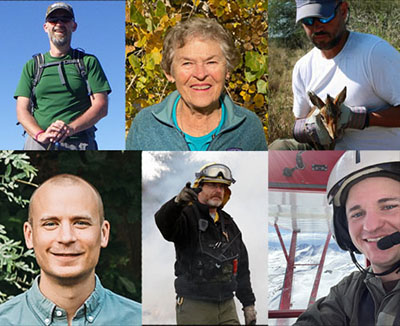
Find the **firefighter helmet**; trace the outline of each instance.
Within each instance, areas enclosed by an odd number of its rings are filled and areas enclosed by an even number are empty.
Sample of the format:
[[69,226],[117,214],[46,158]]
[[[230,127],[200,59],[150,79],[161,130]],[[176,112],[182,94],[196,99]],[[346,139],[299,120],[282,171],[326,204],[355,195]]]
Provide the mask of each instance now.
[[208,163],[201,168],[199,172],[195,173],[196,178],[192,187],[196,188],[201,187],[201,183],[220,183],[228,185],[225,190],[223,202],[222,207],[226,204],[229,199],[231,194],[231,190],[227,187],[236,182],[236,180],[232,177],[232,173],[228,166],[220,163]]

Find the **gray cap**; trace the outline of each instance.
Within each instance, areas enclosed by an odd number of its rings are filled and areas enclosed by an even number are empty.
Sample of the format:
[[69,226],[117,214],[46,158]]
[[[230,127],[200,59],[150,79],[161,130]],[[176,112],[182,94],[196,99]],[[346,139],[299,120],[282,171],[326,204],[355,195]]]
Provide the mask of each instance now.
[[59,10],[63,10],[67,12],[68,12],[72,19],[75,19],[74,14],[72,7],[68,4],[63,2],[57,2],[52,4],[47,8],[46,15],[45,19],[48,20],[47,19],[54,11]]
[[296,23],[304,18],[310,17],[327,18],[331,16],[334,12],[336,5],[336,0],[296,0]]

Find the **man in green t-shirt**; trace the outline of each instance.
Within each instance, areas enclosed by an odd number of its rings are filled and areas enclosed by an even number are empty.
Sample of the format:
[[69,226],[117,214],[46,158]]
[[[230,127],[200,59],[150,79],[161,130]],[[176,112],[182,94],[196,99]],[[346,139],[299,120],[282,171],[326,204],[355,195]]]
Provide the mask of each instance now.
[[[73,10],[69,3],[57,2],[49,6],[46,13],[44,28],[49,37],[50,51],[43,55],[44,64],[39,81],[35,87],[34,82],[36,76],[38,62],[32,59],[25,64],[17,89],[14,96],[17,101],[16,107],[18,120],[25,129],[27,135],[24,150],[42,150],[51,149],[74,150],[97,150],[97,146],[94,133],[96,129],[94,125],[107,114],[108,106],[108,94],[112,91],[99,62],[96,57],[71,48],[71,37],[77,26]],[[78,68],[79,64],[83,69]]]

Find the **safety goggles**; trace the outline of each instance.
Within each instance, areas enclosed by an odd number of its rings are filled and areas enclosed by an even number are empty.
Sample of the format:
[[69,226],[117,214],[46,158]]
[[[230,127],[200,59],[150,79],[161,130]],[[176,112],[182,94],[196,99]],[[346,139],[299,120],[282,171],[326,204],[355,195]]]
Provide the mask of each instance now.
[[332,15],[327,18],[310,17],[304,18],[300,21],[305,25],[307,26],[311,26],[314,24],[315,20],[318,20],[320,23],[325,24],[326,24],[333,20],[336,16],[337,10],[342,3],[343,2],[339,2],[336,6]]
[[63,23],[68,23],[72,21],[73,19],[70,17],[63,16],[61,17],[51,17],[47,18],[47,22],[52,23],[50,24],[55,24],[59,22],[59,21]]
[[235,183],[235,181],[232,176],[231,170],[225,165],[221,164],[214,164],[203,168],[201,172],[195,173],[196,178],[204,177],[211,178],[216,178],[220,177],[233,183]]

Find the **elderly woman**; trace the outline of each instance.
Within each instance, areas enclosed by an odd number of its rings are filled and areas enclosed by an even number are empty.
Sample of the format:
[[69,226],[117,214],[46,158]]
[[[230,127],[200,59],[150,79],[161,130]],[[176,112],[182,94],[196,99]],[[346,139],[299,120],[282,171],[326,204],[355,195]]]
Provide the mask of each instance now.
[[261,122],[254,113],[233,103],[229,96],[224,91],[224,83],[238,62],[239,58],[231,36],[215,20],[203,18],[194,18],[178,24],[170,30],[164,41],[163,54],[161,65],[168,80],[176,84],[176,90],[160,103],[149,107],[139,112],[132,124],[127,138],[126,149],[131,150],[170,150],[174,151],[235,150],[267,150],[267,145]]

